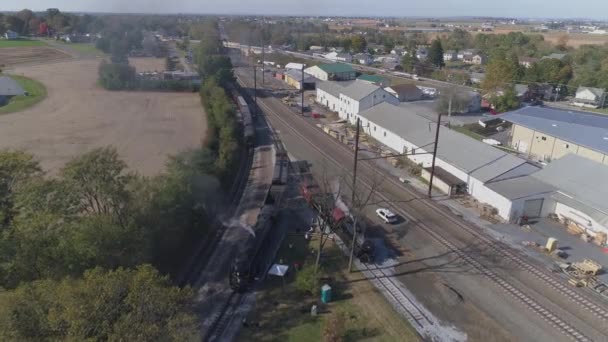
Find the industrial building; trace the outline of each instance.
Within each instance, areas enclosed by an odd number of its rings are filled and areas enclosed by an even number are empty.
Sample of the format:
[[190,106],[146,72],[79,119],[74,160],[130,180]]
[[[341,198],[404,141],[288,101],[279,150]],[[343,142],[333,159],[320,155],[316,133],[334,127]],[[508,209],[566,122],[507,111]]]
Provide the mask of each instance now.
[[342,63],[335,63],[331,64],[322,64],[317,66],[313,66],[305,69],[305,73],[309,74],[314,77],[320,80],[325,81],[343,81],[354,80],[356,77],[356,72],[350,65]]
[[[451,176],[442,177],[441,173],[437,173],[437,179],[449,186],[451,192],[456,191],[468,193],[479,201],[494,206],[498,211],[498,215],[507,220],[511,220],[514,207],[511,202],[503,200],[503,196],[492,189],[491,184],[500,181],[529,175],[539,170],[539,168],[523,159],[452,130],[442,127],[440,131],[436,161],[436,165]],[[410,111],[406,108],[386,103],[382,103],[363,111],[359,114],[363,131],[384,145],[399,153],[409,153],[408,158],[424,168],[431,167],[433,146],[435,135],[435,123]],[[531,199],[544,198],[543,195],[534,194],[518,198],[521,203]],[[459,184],[455,179],[461,180]]]
[[520,152],[527,154],[530,159],[548,162],[558,159],[569,153],[576,154],[604,164],[608,164],[608,116],[584,112],[563,110],[544,107],[526,107],[500,115],[500,118],[513,124],[510,135],[509,142],[511,146]]

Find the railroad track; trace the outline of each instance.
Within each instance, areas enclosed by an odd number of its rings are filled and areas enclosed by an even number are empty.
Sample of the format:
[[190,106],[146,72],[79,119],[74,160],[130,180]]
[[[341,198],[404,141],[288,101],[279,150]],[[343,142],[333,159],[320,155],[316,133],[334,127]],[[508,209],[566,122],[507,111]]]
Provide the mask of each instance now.
[[[412,298],[399,285],[393,274],[389,274],[382,268],[375,264],[371,265],[356,260],[355,264],[361,271],[369,273],[372,277],[365,275],[377,288],[386,290],[385,293],[388,293],[394,301],[399,307],[396,309],[406,316],[408,320],[414,325],[418,330],[435,324]],[[349,249],[339,237],[334,234],[338,247],[348,256],[350,252]]]
[[236,310],[241,304],[244,294],[242,293],[231,292],[223,307],[221,311],[213,315],[212,319],[213,323],[202,340],[210,342],[218,340],[221,338],[226,330],[230,325],[234,316]]
[[[425,232],[431,237],[449,250],[455,253],[506,292],[516,299],[533,312],[537,314],[547,322],[572,339],[576,341],[590,341],[590,339],[565,321],[514,286],[500,276],[466,254],[449,241],[402,209],[396,209],[400,214],[414,222]],[[318,147],[309,139],[302,134],[294,127],[264,103],[261,101],[257,104],[263,108],[292,130],[294,134],[310,144],[313,148],[335,164],[341,167],[341,164],[330,155]],[[388,203],[391,201],[382,194],[377,195]],[[534,269],[534,266],[529,265],[526,270]],[[372,167],[367,163],[363,163],[367,168]],[[466,227],[467,231],[471,233],[472,228]],[[363,180],[361,180],[368,188],[370,186]],[[438,210],[442,215],[446,215],[442,210]],[[404,188],[402,185],[395,182],[399,187]],[[406,189],[408,192],[413,193],[412,190]],[[478,237],[480,236],[477,232],[474,236]],[[435,211],[437,207],[432,206]],[[452,222],[457,221],[450,218]],[[486,238],[485,241],[492,241]],[[465,226],[459,223],[459,226]],[[346,149],[344,145],[341,146]]]
[[[598,319],[608,322],[608,311],[571,288],[562,277],[556,276],[538,267],[527,261],[519,255],[510,247],[503,243],[478,232],[470,226],[462,222],[454,217],[442,207],[428,200],[421,200],[418,202],[435,211],[461,228],[471,235],[485,243],[491,250],[512,261],[522,269],[530,274],[571,302],[590,312]],[[385,179],[397,187],[404,189],[409,194],[414,197],[420,196],[419,194],[393,179],[393,177],[388,177]],[[376,170],[373,165],[364,162],[365,167]],[[345,145],[334,142],[337,144],[346,149]]]
[[[217,227],[216,232],[211,239],[203,242],[189,261],[186,270],[177,281],[180,286],[184,286],[189,283],[194,283],[197,279],[201,271],[205,268],[210,257],[214,252],[218,243],[226,231],[226,227],[220,222],[216,222]],[[237,172],[237,177],[230,190],[229,195],[229,208],[225,215],[232,216],[236,208],[247,183],[249,172],[253,161],[254,153],[254,148],[245,148],[240,156],[242,161]]]

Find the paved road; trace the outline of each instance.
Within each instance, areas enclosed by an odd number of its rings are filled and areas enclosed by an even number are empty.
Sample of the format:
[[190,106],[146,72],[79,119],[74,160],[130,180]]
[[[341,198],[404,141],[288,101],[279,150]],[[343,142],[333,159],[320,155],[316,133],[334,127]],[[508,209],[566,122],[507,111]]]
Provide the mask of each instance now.
[[[385,204],[405,216],[411,217],[411,221],[404,228],[407,232],[407,238],[400,241],[397,247],[413,252],[416,258],[433,258],[434,262],[424,264],[427,268],[436,269],[446,261],[441,256],[448,252],[419,228],[423,225],[443,236],[463,251],[502,277],[560,318],[593,340],[608,340],[608,325],[590,312],[576,305],[526,271],[502,258],[498,258],[491,250],[486,249],[486,243],[454,223],[469,224],[451,215],[449,219],[445,215],[446,209],[429,200],[408,191],[400,184],[382,174],[378,174],[373,166],[361,163],[359,176],[362,182],[372,183],[373,179],[384,178],[384,182],[381,186],[381,195],[376,198],[377,203],[390,202]],[[461,265],[452,272],[442,272],[437,282],[444,282],[456,289],[467,299],[466,307],[446,309],[445,305],[437,302],[437,293],[429,293],[430,283],[423,286],[406,276],[402,280],[409,286],[417,287],[422,301],[443,318],[452,322],[467,332],[470,336],[483,340],[489,326],[497,329],[496,339],[543,340],[568,340],[568,338],[507,294],[494,283]],[[338,177],[347,172],[352,162],[352,150],[328,136],[306,119],[295,114],[274,97],[259,99],[260,105],[279,134],[288,151],[299,159],[311,161],[314,173]],[[237,74],[252,85],[252,77],[248,69],[237,69]],[[481,326],[479,320],[462,317],[464,313],[471,313],[472,317],[486,317]],[[394,234],[396,229],[387,228],[386,234]],[[403,273],[408,274],[407,268]]]

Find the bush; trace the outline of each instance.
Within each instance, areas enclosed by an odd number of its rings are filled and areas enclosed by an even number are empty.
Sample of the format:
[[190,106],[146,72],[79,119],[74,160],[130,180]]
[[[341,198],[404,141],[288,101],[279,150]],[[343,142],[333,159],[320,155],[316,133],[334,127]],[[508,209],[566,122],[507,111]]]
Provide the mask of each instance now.
[[305,264],[300,271],[296,274],[295,285],[296,289],[304,293],[312,295],[316,292],[315,285],[314,273],[315,265],[313,264]]

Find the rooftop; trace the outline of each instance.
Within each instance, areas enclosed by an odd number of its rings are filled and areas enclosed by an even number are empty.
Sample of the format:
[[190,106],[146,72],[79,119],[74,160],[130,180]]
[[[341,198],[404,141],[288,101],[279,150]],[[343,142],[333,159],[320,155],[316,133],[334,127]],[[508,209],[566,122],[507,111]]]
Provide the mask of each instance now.
[[327,73],[339,73],[354,72],[354,70],[350,65],[342,63],[333,63],[329,64],[322,64],[317,66]]
[[550,163],[543,169],[533,174],[533,177],[555,187],[566,197],[571,199],[571,200],[590,207],[604,213],[596,219],[608,224],[608,201],[606,201],[608,194],[608,166],[574,154],[568,154],[563,157]]
[[10,77],[6,76],[0,76],[0,96],[18,96],[26,94],[23,89],[15,80]]
[[[522,159],[450,129],[441,127],[437,156],[442,160],[460,169],[475,178],[483,182],[487,182],[507,173],[521,166],[530,168],[527,172],[536,168]],[[407,140],[422,149],[430,151],[434,140],[435,124],[431,121],[416,114],[404,107],[395,106],[384,102],[359,113],[362,117]]]
[[324,91],[332,95],[337,98],[341,95],[340,94],[346,85],[353,83],[351,82],[338,82],[324,81],[320,81],[318,82],[317,83],[316,88]]
[[398,94],[410,93],[412,92],[421,93],[422,91],[414,84],[405,83],[403,84],[399,84],[391,86],[389,87]]
[[577,88],[577,94],[579,91],[588,90],[598,97],[602,97],[605,92],[605,90],[600,88],[589,87],[579,86],[578,90]]
[[357,80],[351,83],[347,87],[342,88],[341,93],[345,96],[356,101],[358,101],[366,97],[371,94],[375,91],[382,88],[374,84],[364,81]]
[[357,77],[358,80],[362,80],[374,83],[381,83],[385,81],[386,80],[385,78],[378,75],[362,74],[361,76]]
[[510,200],[516,200],[538,194],[549,193],[553,192],[557,189],[553,186],[543,182],[531,176],[526,176],[522,177],[519,177],[488,183],[487,186],[497,193]]
[[532,106],[534,107],[526,107],[510,112],[505,113],[499,116],[502,119],[518,125],[522,126],[580,145],[584,146],[603,153],[608,153],[608,116],[599,114],[594,114],[586,112],[570,111],[544,107]]

